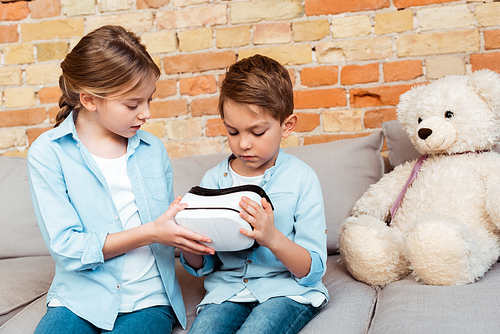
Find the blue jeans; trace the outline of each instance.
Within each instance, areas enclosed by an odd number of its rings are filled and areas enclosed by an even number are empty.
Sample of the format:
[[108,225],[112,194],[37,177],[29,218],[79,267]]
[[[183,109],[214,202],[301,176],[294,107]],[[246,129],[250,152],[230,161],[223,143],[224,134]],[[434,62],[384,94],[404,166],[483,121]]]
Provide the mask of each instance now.
[[94,334],[102,334],[106,333],[119,334],[137,334],[160,333],[171,333],[172,329],[175,325],[177,320],[173,309],[169,306],[156,306],[129,313],[120,313],[115,322],[113,330],[109,331],[98,328],[89,322],[81,318],[65,307],[48,307],[46,313],[35,330],[34,334],[59,334],[63,333]]
[[256,302],[248,303],[223,302],[222,304],[209,304],[203,307],[193,323],[189,331],[190,334],[235,333],[241,334],[245,333],[252,334],[258,333],[263,334],[267,333],[272,334],[284,333],[289,334],[297,333],[318,313],[317,308],[307,304],[300,304],[287,297],[276,297],[261,303]]

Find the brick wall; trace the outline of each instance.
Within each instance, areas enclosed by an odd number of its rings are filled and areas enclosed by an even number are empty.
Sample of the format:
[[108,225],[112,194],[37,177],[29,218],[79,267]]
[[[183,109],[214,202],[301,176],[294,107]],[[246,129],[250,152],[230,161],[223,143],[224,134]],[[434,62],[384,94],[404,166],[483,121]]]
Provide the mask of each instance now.
[[0,155],[26,155],[29,145],[39,135],[53,126],[60,91],[56,84],[60,73],[59,63],[68,51],[84,34],[103,24],[121,24],[139,34],[162,71],[151,107],[153,116],[143,128],[162,139],[171,157],[227,152],[224,130],[216,111],[219,84],[226,68],[238,59],[259,53],[273,57],[287,66],[294,82],[296,112],[300,120],[294,134],[283,142],[284,146],[304,145],[366,135],[379,128],[384,121],[395,119],[395,107],[401,94],[415,84],[422,84],[449,74],[465,74],[485,67],[500,72],[500,2],[467,0],[458,1],[442,0],[154,0],[34,0],[0,4]]

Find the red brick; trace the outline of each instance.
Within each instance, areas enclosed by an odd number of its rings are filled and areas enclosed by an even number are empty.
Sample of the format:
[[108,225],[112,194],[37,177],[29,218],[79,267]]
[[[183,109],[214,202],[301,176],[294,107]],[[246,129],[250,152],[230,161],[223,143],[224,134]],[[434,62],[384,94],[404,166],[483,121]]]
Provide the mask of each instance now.
[[366,111],[363,122],[365,128],[381,128],[383,122],[397,119],[396,108],[386,108],[384,109],[379,109]]
[[45,87],[41,89],[38,93],[38,97],[40,101],[41,104],[56,103],[58,103],[62,93],[59,87],[57,86],[53,86],[55,87]]
[[46,127],[42,128],[35,128],[27,129],[27,133],[29,145],[30,146],[40,135],[49,130],[53,128],[51,127]]
[[200,98],[192,100],[190,103],[191,116],[195,117],[199,116],[208,115],[218,115],[217,105],[218,107],[218,97],[210,97],[208,98]]
[[314,113],[295,113],[298,117],[298,121],[297,125],[294,130],[296,132],[308,132],[313,130],[318,126],[320,125],[320,117],[318,114]]
[[326,108],[342,106],[347,106],[346,91],[343,89],[323,89],[319,90],[294,91],[294,99],[295,109],[318,108]]
[[305,0],[305,11],[307,16],[318,15],[338,14],[340,13],[361,11],[368,10],[374,10],[378,9],[387,8],[391,5],[389,0],[318,0]]
[[385,86],[368,88],[354,89],[350,89],[350,103],[352,108],[374,107],[378,106],[391,105],[397,105],[399,102],[399,96],[409,90],[413,85],[407,84],[409,85]]
[[2,25],[4,26],[0,26],[0,43],[14,43],[19,41],[19,34],[17,30],[18,26],[19,25]]
[[29,8],[31,12],[31,18],[35,19],[49,17],[60,16],[61,12],[60,0],[37,0],[29,2]]
[[421,60],[411,60],[407,61],[404,61],[387,63],[383,65],[383,70],[385,82],[402,81],[411,80],[423,75],[423,71],[422,64]]
[[177,80],[173,79],[171,80],[160,80],[156,82],[156,90],[153,96],[153,99],[162,99],[176,94],[177,92]]
[[208,76],[199,76],[184,78],[179,79],[180,85],[180,93],[184,95],[191,95],[191,96],[203,94],[211,94],[217,92],[217,84],[214,75]]
[[217,118],[213,119],[208,119],[206,124],[205,127],[205,134],[207,137],[226,136],[227,132],[226,128],[223,124],[222,120],[220,118]]
[[311,87],[324,86],[334,85],[338,83],[338,66],[324,66],[322,67],[318,67],[304,68],[301,72],[301,84],[305,86]]
[[349,65],[342,67],[341,72],[341,85],[351,85],[364,83],[375,82],[379,82],[379,66],[377,62],[372,64],[364,65]]
[[500,29],[498,30],[488,30],[484,31],[484,35],[485,47],[486,50],[499,49],[500,47]]
[[324,135],[308,136],[304,137],[304,145],[308,145],[315,144],[330,142],[338,140],[349,139],[355,138],[364,137],[372,133],[356,133],[354,134],[342,134],[328,135]]
[[29,15],[30,11],[28,6],[29,2],[25,1],[15,1],[17,2],[5,3],[0,3],[0,21],[13,21],[20,20],[25,18]]
[[31,108],[29,109],[25,109],[6,111],[0,112],[0,127],[10,127],[19,126],[34,125],[39,124],[46,120],[47,116],[47,112],[45,108]]
[[398,9],[402,9],[410,7],[421,6],[422,6],[439,3],[452,2],[457,0],[394,0],[393,2],[395,7]]
[[471,67],[472,71],[476,71],[482,69],[489,69],[500,73],[500,52],[494,52],[496,53],[476,54],[471,54],[470,59]]
[[162,101],[152,102],[150,107],[152,116],[152,118],[163,118],[174,117],[182,115],[186,115],[188,112],[187,104],[186,100],[176,100]]
[[137,9],[148,9],[150,8],[157,9],[165,5],[169,4],[170,0],[137,0]]
[[164,70],[166,74],[184,73],[193,72],[201,72],[210,70],[221,69],[228,67],[236,62],[236,53],[233,51],[224,51],[222,52],[199,53],[195,54],[179,55],[164,58],[163,60]]

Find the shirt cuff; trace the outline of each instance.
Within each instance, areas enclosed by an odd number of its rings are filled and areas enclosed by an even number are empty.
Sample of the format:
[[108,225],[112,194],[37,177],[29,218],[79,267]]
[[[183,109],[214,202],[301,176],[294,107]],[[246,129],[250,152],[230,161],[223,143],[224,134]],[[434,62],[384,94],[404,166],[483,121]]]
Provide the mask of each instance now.
[[319,254],[315,252],[309,251],[311,258],[311,265],[309,273],[305,276],[301,278],[295,278],[297,282],[301,285],[306,286],[311,286],[315,285],[319,281],[320,281],[324,273],[324,267],[323,263]]
[[108,234],[107,232],[93,230],[90,235],[87,245],[81,257],[82,266],[82,270],[90,269],[94,270],[98,266],[104,262],[104,256],[102,250],[105,241]]
[[189,264],[184,258],[183,254],[181,252],[180,261],[181,263],[186,270],[186,271],[192,275],[197,277],[201,277],[205,276],[209,274],[213,271],[214,265],[214,256],[203,256],[203,260],[202,267],[198,269],[195,269],[189,265]]

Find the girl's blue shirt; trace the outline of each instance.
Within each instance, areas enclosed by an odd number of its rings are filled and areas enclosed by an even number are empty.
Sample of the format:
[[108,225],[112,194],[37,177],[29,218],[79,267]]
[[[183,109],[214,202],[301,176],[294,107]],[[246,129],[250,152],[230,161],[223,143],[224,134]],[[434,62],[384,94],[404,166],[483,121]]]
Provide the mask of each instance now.
[[[311,291],[323,293],[328,301],[328,292],[322,282],[322,277],[326,270],[327,251],[326,246],[327,237],[322,192],[316,173],[305,163],[280,149],[275,165],[266,170],[262,187],[268,195],[274,207],[274,225],[288,238],[308,250],[311,258],[311,266],[308,275],[299,279],[293,276],[268,248],[263,247],[237,252],[219,252],[212,256],[203,256],[203,268],[194,271],[181,255],[181,261],[188,272],[196,276],[206,276],[204,283],[207,292],[200,305],[215,303],[222,303],[246,287],[260,303],[272,297],[285,296],[299,296]],[[233,157],[229,157],[207,172],[201,181],[201,186],[215,189],[232,187],[232,179],[229,173],[229,160]]]
[[[48,302],[55,298],[76,314],[100,328],[108,330],[112,329],[121,303],[121,283],[124,255],[104,261],[102,250],[107,234],[123,231],[122,223],[108,189],[106,181],[91,155],[78,138],[72,113],[60,126],[44,133],[32,144],[28,156],[29,181],[36,217],[45,242],[56,263],[56,272],[47,297]],[[140,130],[128,141],[127,154],[127,170],[132,186],[142,224],[153,221],[166,211],[174,198],[172,185],[173,179],[171,164],[163,143],[153,135]],[[152,243],[151,248],[169,300],[181,325],[185,328],[186,322],[185,311],[179,284],[175,275],[175,261],[174,248]]]

